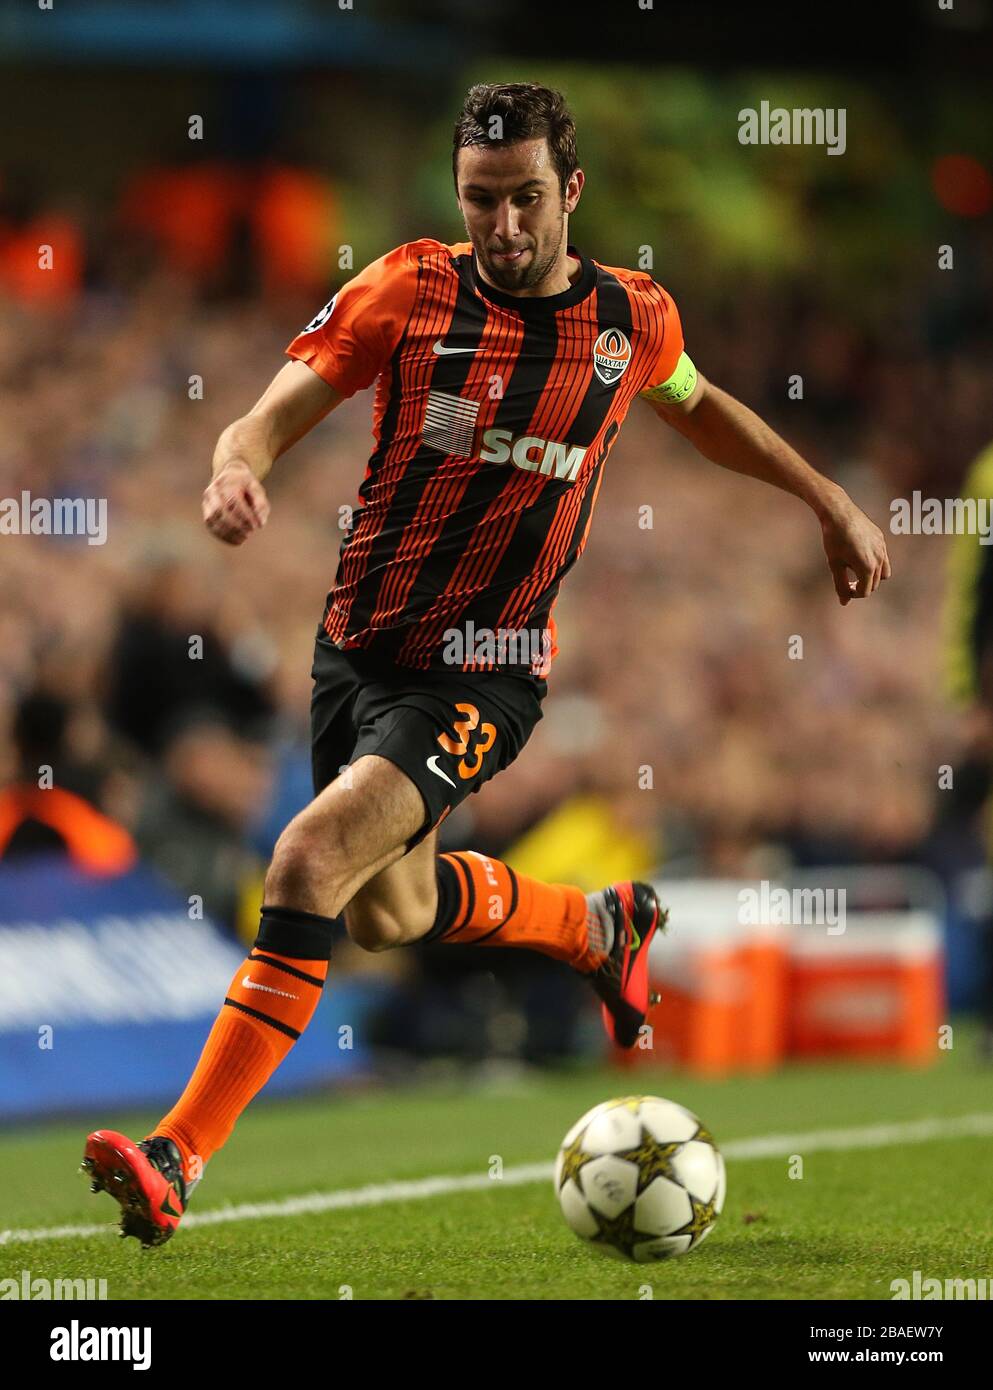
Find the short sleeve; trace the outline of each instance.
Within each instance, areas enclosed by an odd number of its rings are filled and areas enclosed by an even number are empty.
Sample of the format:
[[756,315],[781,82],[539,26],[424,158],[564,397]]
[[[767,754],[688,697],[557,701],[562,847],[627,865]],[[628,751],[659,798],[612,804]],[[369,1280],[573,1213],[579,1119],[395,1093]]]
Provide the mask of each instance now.
[[676,371],[684,354],[684,343],[680,316],[674,300],[661,286],[657,286],[659,293],[659,312],[661,320],[661,345],[659,354],[651,370],[647,375],[641,394],[646,393],[669,382]]
[[309,365],[319,376],[346,398],[371,385],[388,364],[402,336],[416,293],[418,262],[409,243],[376,260],[347,282],[289,345],[285,354]]

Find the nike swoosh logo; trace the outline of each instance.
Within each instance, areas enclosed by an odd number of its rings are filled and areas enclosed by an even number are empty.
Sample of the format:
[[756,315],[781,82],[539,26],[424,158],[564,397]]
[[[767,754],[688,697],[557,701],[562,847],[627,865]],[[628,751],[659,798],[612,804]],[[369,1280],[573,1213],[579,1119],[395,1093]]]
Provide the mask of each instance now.
[[456,785],[452,780],[440,767],[436,766],[439,755],[434,755],[427,759],[427,765],[430,770],[438,776],[447,782],[455,789]]
[[473,354],[477,352],[478,348],[454,348],[444,346],[439,339],[433,345],[433,352],[437,355],[442,355],[463,354],[468,353]]
[[260,990],[293,999],[298,999],[299,996],[259,983],[252,981],[250,977],[246,974],[242,981],[242,985],[246,988]]

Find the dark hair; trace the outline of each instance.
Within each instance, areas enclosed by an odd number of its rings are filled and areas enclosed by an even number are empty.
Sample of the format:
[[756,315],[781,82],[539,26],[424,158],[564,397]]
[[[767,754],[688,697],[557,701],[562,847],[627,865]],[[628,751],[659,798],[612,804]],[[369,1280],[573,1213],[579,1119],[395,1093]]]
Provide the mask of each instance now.
[[[578,166],[575,125],[561,92],[533,83],[475,84],[468,92],[454,129],[452,167],[457,189],[457,162],[459,149],[471,146],[503,147],[520,142],[544,137],[547,141],[552,164],[558,175],[560,191],[564,196],[569,178]],[[493,117],[501,119],[501,138],[493,138],[490,133]]]

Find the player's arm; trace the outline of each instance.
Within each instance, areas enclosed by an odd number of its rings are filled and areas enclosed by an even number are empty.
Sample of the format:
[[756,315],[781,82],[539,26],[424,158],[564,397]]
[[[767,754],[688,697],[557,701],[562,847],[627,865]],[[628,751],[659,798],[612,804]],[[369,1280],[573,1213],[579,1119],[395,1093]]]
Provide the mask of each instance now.
[[821,525],[823,544],[840,602],[845,606],[852,598],[869,596],[891,572],[884,534],[857,506],[842,488],[816,471],[753,411],[701,376],[684,351],[670,380],[642,393],[657,415],[691,442],[702,455],[721,466],[774,485],[802,499],[813,509]]
[[269,514],[269,503],[262,483],[275,461],[345,398],[304,363],[295,359],[280,369],[261,398],[246,415],[230,424],[221,435],[214,452],[211,481],[203,494],[203,520],[212,534],[232,545],[240,544],[253,532],[265,524]]
[[267,521],[269,507],[262,483],[274,461],[341,402],[373,384],[389,362],[402,336],[419,284],[419,255],[424,243],[406,243],[371,263],[343,286],[285,349],[292,361],[283,367],[251,411],[226,429],[217,444],[213,464],[213,478],[204,495],[203,516],[211,532],[231,544],[238,544]]

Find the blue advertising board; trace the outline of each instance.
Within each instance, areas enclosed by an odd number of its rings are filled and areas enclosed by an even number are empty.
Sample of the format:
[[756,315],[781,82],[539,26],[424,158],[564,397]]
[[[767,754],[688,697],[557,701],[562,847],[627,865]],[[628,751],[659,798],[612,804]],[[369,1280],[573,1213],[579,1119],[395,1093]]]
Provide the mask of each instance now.
[[[82,874],[60,858],[44,858],[19,867],[0,865],[0,1119],[35,1117],[51,1113],[156,1103],[171,1104],[185,1085],[246,949],[207,920],[191,920],[186,901],[144,866],[115,879],[99,879]],[[332,973],[313,1021],[264,1090],[266,1095],[298,1090],[354,1074],[362,1067],[361,1021],[383,988],[367,981],[336,983]]]

